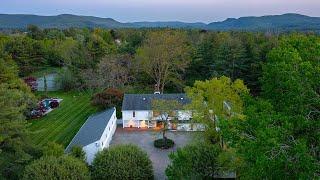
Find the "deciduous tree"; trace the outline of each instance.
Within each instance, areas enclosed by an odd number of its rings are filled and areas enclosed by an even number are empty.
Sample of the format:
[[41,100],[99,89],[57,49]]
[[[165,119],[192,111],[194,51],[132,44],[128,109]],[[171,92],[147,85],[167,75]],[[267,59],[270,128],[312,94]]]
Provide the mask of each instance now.
[[171,162],[168,166],[165,171],[167,176],[169,180],[180,179],[213,179],[218,177],[221,170],[221,166],[219,162],[219,155],[222,151],[219,146],[205,143],[194,143],[196,144],[191,144],[177,150],[177,152],[172,152],[169,156]]
[[27,180],[31,179],[35,180],[52,179],[59,179],[82,180],[89,180],[90,178],[89,171],[85,163],[73,157],[64,155],[59,157],[49,156],[43,157],[37,160],[36,160],[26,167],[22,179]]
[[168,100],[154,99],[156,100],[152,100],[151,104],[153,113],[153,117],[150,118],[154,119],[154,118],[162,122],[162,129],[161,127],[162,135],[162,139],[164,143],[163,148],[167,148],[167,140],[166,133],[169,129],[168,128],[170,121],[172,122],[176,121],[178,117],[177,110],[179,110],[183,109],[183,106],[176,100]]
[[165,30],[158,31],[150,32],[147,36],[147,38],[142,47],[138,49],[136,57],[136,67],[143,72],[149,75],[149,77],[153,79],[159,91],[164,92],[164,88],[167,83],[171,81],[177,81],[181,80],[183,74],[190,60],[190,48],[185,33],[181,31]]
[[92,167],[92,178],[95,179],[154,179],[153,172],[152,163],[148,156],[146,152],[142,151],[139,147],[132,145],[117,145],[119,146],[114,146],[107,149],[97,154],[93,162]]
[[227,77],[223,76],[222,77],[204,81],[196,81],[193,87],[187,87],[186,90],[187,96],[190,98],[191,102],[187,107],[187,108],[195,112],[193,114],[193,119],[200,122],[204,123],[208,126],[206,129],[211,141],[216,142],[220,139],[217,131],[219,119],[227,119],[231,117],[237,117],[242,118],[243,104],[241,96],[249,93],[249,91],[242,81],[238,79],[234,81]]

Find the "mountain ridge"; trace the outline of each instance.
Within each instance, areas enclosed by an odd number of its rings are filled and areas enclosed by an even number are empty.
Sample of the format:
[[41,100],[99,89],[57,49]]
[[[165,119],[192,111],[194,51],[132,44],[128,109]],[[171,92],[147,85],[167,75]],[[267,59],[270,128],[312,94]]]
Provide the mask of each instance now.
[[156,21],[120,22],[114,19],[110,18],[69,14],[63,14],[50,16],[46,16],[29,14],[0,14],[0,29],[25,29],[30,24],[36,25],[42,28],[67,28],[74,27],[81,28],[85,27],[92,28],[98,27],[105,28],[161,28],[165,27],[176,28],[188,28],[214,30],[250,30],[248,31],[277,29],[288,30],[311,30],[320,31],[320,17],[312,17],[300,14],[292,13],[285,13],[287,14],[277,15],[250,16],[235,18],[227,18],[226,20],[222,21],[208,23],[198,22],[165,21]]

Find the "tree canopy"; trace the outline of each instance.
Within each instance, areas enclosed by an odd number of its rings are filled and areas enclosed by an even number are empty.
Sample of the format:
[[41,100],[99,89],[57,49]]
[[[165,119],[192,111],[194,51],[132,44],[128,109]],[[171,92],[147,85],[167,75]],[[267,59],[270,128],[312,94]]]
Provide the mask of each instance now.
[[172,163],[167,167],[166,172],[168,179],[210,179],[214,178],[219,174],[220,166],[219,162],[218,157],[221,151],[220,147],[212,144],[201,143],[199,144],[191,144],[177,150],[177,151],[170,154],[169,157]]
[[151,32],[147,35],[147,38],[142,47],[137,50],[136,60],[137,65],[135,66],[140,69],[153,79],[156,85],[156,87],[159,91],[164,92],[164,88],[166,84],[171,81],[178,83],[182,78],[180,73],[185,71],[190,59],[188,40],[185,33],[180,31],[164,30],[165,31]]
[[28,163],[35,157],[39,156],[39,151],[30,143],[30,139],[28,137],[28,131],[26,128],[25,114],[27,113],[27,108],[33,104],[34,98],[29,87],[17,76],[17,69],[12,59],[0,52],[0,172],[2,177],[15,179],[19,178],[24,167]]
[[97,155],[93,162],[92,167],[92,178],[95,179],[154,179],[152,164],[147,154],[138,147],[134,145],[117,145],[104,150]]
[[218,127],[218,123],[219,119],[226,119],[232,117],[237,117],[242,118],[243,104],[241,96],[249,93],[249,91],[243,83],[243,81],[238,79],[233,82],[230,78],[223,76],[222,77],[204,81],[196,81],[193,87],[187,87],[186,90],[187,96],[190,98],[191,102],[186,108],[193,111],[193,119],[199,122],[205,123],[208,127],[207,126],[207,131],[212,138],[211,141],[218,142],[219,137],[216,131]]
[[32,179],[36,180],[51,179],[60,179],[81,180],[89,180],[90,178],[89,170],[88,169],[84,162],[70,156],[62,156],[58,157],[50,156],[45,156],[47,157],[43,157],[38,160],[36,160],[26,167],[22,179],[27,180]]

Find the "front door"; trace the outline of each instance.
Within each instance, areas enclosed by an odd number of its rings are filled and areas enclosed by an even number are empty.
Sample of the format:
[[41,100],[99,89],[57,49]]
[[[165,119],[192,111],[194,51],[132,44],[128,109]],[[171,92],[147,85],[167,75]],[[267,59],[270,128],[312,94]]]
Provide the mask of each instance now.
[[162,128],[163,126],[163,122],[161,121],[157,121],[156,126],[158,128]]

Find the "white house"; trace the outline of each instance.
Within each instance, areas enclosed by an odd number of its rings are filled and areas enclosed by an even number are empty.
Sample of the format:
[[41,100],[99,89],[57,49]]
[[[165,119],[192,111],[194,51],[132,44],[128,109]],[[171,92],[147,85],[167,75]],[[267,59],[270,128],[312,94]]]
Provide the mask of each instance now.
[[67,147],[65,151],[68,154],[74,146],[81,146],[84,151],[86,155],[86,160],[88,164],[91,164],[97,152],[101,151],[105,148],[108,148],[113,135],[116,129],[117,124],[116,121],[117,120],[116,113],[116,108],[111,108],[99,113],[90,116],[87,120],[82,126],[78,132]]
[[[154,93],[156,94],[125,94],[122,105],[122,114],[123,128],[157,128],[162,126],[162,122],[152,110],[152,100],[175,100],[183,105],[190,103],[190,101],[185,94],[160,94]],[[194,125],[198,125],[190,123],[190,119],[192,118],[192,112],[186,110],[180,109],[182,110],[174,110],[176,114],[178,121],[174,123],[169,123],[169,128],[173,130],[195,130]]]

